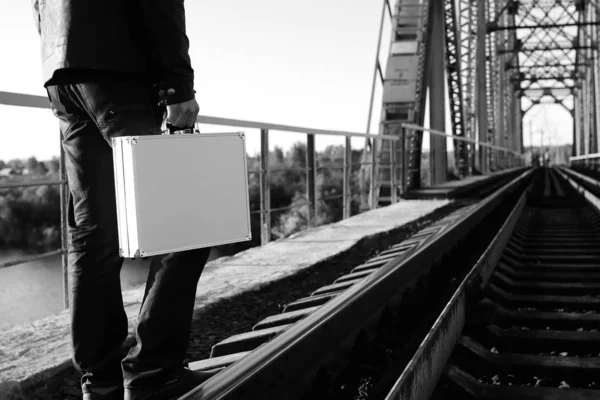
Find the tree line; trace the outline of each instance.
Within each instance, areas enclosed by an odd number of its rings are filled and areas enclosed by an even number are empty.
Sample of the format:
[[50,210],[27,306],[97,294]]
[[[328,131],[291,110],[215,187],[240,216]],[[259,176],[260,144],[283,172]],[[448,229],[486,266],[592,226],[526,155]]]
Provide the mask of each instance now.
[[[57,184],[19,188],[0,189],[0,248],[15,248],[33,250],[44,250],[60,248],[60,188]],[[271,213],[272,228],[270,234],[272,240],[281,239],[308,227],[308,205],[306,197],[306,144],[298,142],[285,152],[280,148],[276,148],[269,154],[270,176],[270,200],[272,209],[285,208]],[[316,155],[317,167],[317,224],[325,224],[341,220],[343,213],[343,168],[344,146],[330,146]],[[32,157],[25,160],[0,161],[0,183],[59,180],[59,161],[56,157],[48,161],[39,161]],[[222,246],[218,249],[221,255],[232,254],[260,244],[261,237],[260,226],[260,177],[260,156],[248,156],[250,210],[253,241]],[[351,205],[352,214],[358,213],[360,204],[360,174],[361,150],[353,150],[352,157],[351,193],[353,194]]]

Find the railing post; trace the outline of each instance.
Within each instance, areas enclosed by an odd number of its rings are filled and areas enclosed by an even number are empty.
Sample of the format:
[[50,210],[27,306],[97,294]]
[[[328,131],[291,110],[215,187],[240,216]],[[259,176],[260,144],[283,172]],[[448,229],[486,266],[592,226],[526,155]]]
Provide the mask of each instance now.
[[390,139],[390,187],[391,203],[394,204],[398,201],[397,196],[397,150],[396,141]]
[[344,161],[343,172],[343,218],[346,219],[351,216],[351,187],[352,165],[352,158],[351,137],[346,136],[345,141]]
[[408,164],[406,153],[407,137],[407,128],[402,125],[401,132],[400,144],[401,162],[401,194],[405,196],[407,188]]
[[270,191],[269,157],[269,131],[266,129],[261,129],[261,149],[260,160],[261,164],[260,177],[260,198],[261,240],[261,245],[266,245],[270,240],[271,224]]
[[428,136],[429,136],[429,185],[433,187],[436,183],[436,168],[437,166],[435,161],[436,153],[433,147],[435,142],[434,137],[435,135],[430,132]]
[[59,161],[59,168],[60,180],[64,182],[59,186],[60,190],[60,202],[61,224],[61,244],[62,254],[61,256],[62,266],[63,305],[65,309],[69,309],[69,290],[68,267],[68,238],[67,215],[69,196],[69,191],[67,179],[64,150],[62,146],[62,133],[59,129],[60,156]]
[[370,197],[371,209],[377,208],[378,199],[377,170],[377,141],[375,137],[372,137],[371,158],[371,166],[370,189]]
[[315,142],[315,134],[307,134],[307,150],[306,154],[307,168],[307,186],[308,208],[308,226],[313,228],[316,224],[317,209],[316,198],[316,177]]
[[495,167],[497,171],[500,170],[501,170],[501,153],[500,151],[496,149],[495,152],[496,157],[495,160]]

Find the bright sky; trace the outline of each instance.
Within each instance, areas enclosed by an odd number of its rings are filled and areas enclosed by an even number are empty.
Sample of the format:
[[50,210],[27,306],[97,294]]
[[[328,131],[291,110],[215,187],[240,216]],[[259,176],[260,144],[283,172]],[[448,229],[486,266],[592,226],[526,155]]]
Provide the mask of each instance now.
[[[305,0],[301,2],[286,0],[263,0],[252,2],[241,0],[187,0],[186,5],[188,35],[190,39],[192,63],[196,73],[195,87],[203,115],[357,132],[365,132],[366,127],[382,2],[371,0]],[[30,1],[0,0],[0,51],[3,57],[0,67],[0,91],[5,91],[44,95],[39,52],[39,39],[33,23]],[[57,121],[49,111],[0,106],[0,159],[23,158],[33,155],[42,160],[59,154],[59,134]],[[285,148],[295,141],[306,139],[304,135],[275,132],[272,136],[271,147],[279,145]],[[245,130],[248,134],[248,151],[253,154],[259,147],[258,133],[254,130]],[[316,142],[318,150],[329,144],[342,144],[343,138],[318,136]],[[372,127],[378,124],[381,90],[376,92]],[[385,27],[382,55],[386,56],[389,26]],[[362,147],[363,139],[355,139],[352,146]],[[211,127],[211,131],[230,131],[230,128]],[[551,112],[549,125],[558,126]]]
[[[188,0],[185,4],[191,58],[196,75],[195,87],[202,114],[206,115],[336,130],[365,132],[381,9],[380,1],[369,0],[305,0],[301,2],[286,0],[263,0],[251,2],[243,0]],[[39,52],[39,39],[34,25],[29,1],[0,0],[0,51],[3,55],[0,65],[0,90],[5,91],[44,95]],[[34,156],[45,159],[59,152],[58,123],[49,111],[0,106],[0,118],[3,126],[0,130],[0,159]],[[304,135],[274,133],[271,142],[286,147],[294,141],[304,140]],[[320,149],[327,144],[343,143],[343,139],[318,137],[317,144]],[[248,150],[258,146],[258,133],[249,129]],[[213,130],[228,131],[232,129],[217,127]],[[355,146],[362,146],[362,141],[358,140]]]

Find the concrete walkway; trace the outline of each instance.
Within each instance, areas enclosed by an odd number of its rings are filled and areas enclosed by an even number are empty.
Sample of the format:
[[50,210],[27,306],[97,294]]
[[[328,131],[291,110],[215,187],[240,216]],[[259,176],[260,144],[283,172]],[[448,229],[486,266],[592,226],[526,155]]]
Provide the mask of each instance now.
[[[199,281],[195,308],[199,309],[223,299],[254,289],[265,283],[278,280],[349,250],[364,238],[391,231],[424,216],[450,203],[448,200],[406,200],[391,206],[366,212],[341,222],[304,231],[286,239],[271,243],[263,247],[254,248],[230,257],[221,258],[208,263]],[[70,367],[70,338],[68,313],[66,312],[0,332],[0,399],[20,399],[20,390],[50,378]],[[144,290],[144,286],[122,293],[131,330],[137,316]]]

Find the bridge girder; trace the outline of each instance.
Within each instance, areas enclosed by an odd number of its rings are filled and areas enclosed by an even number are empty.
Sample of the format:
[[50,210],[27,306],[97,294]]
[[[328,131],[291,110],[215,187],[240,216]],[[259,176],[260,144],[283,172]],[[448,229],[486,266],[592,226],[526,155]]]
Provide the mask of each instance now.
[[[384,81],[384,97],[382,107],[381,132],[401,135],[400,125],[405,122],[421,125],[424,121],[425,93],[430,92],[430,113],[446,104],[438,98],[442,90],[448,90],[451,127],[453,134],[483,141],[515,151],[523,151],[522,117],[526,111],[537,104],[558,103],[574,115],[574,153],[578,155],[599,150],[600,110],[600,67],[599,58],[600,0],[442,0],[443,7],[430,0],[396,0],[392,24],[394,31]],[[454,141],[455,157],[454,173],[461,177],[480,171],[484,173],[509,166],[512,160],[508,154],[493,150],[486,152],[481,147]],[[397,154],[406,157],[406,190],[420,186],[422,137],[418,132],[406,144],[408,154]],[[444,47],[447,89],[430,60],[439,60],[440,42],[431,36],[432,29],[445,34]],[[445,143],[431,141],[430,172],[446,168]],[[373,153],[373,166],[390,150],[381,147],[379,156]],[[439,115],[430,122],[437,127],[443,126]],[[443,31],[435,24],[443,20]]]
[[[511,46],[499,46],[497,52],[501,54],[507,54],[520,62],[517,68],[511,67],[508,72],[512,77],[512,83],[518,83],[518,93],[521,98],[521,110],[525,112],[535,105],[553,102],[560,104],[574,115],[573,152],[577,155],[598,150],[598,131],[600,127],[599,104],[600,99],[598,52],[598,31],[600,27],[600,8],[598,0],[568,2],[555,0],[523,0],[505,2],[502,13],[511,13],[515,16],[516,26],[507,26],[497,19],[488,22],[488,32],[509,31],[518,32],[516,42]],[[513,2],[512,9],[506,5]]]

